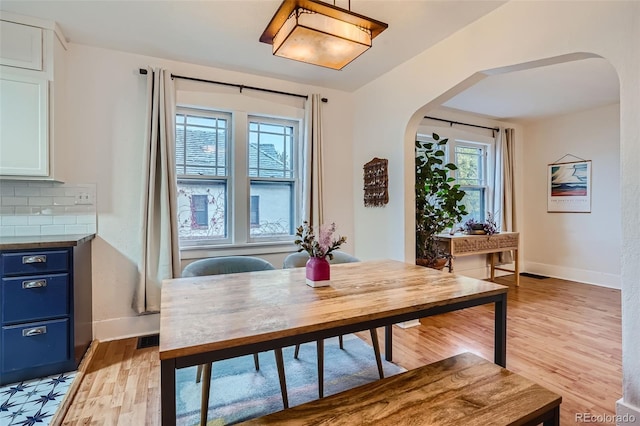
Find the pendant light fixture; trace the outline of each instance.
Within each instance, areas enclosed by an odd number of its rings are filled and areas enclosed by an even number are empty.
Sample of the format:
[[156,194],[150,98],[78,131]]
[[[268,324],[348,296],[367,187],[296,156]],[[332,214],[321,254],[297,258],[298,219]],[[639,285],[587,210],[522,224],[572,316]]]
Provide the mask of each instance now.
[[344,67],[371,47],[373,39],[389,26],[386,24],[318,0],[284,0],[259,39],[262,42],[273,45],[273,55],[339,70]]

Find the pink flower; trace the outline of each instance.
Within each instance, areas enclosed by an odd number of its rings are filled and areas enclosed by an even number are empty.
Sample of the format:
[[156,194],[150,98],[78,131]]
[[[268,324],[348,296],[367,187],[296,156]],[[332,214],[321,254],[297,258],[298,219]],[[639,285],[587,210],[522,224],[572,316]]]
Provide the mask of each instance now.
[[324,256],[332,245],[332,238],[336,228],[335,222],[330,225],[321,225],[320,227],[319,234],[318,243],[320,247],[322,256]]

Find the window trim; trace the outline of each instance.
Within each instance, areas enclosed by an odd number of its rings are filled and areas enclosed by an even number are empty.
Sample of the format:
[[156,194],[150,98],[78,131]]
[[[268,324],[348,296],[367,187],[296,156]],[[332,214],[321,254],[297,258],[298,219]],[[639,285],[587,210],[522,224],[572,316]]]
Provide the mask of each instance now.
[[[248,244],[267,242],[281,242],[292,241],[295,236],[295,229],[296,225],[299,221],[302,199],[301,193],[298,189],[300,185],[300,174],[301,166],[299,156],[303,142],[301,138],[303,124],[301,120],[293,118],[286,118],[278,117],[262,114],[247,114],[246,131],[247,131],[246,144],[248,150],[249,148],[250,125],[253,119],[258,120],[264,120],[269,124],[273,124],[283,126],[293,126],[293,131],[292,136],[293,140],[290,154],[292,163],[291,170],[291,178],[249,176],[249,154],[247,150],[246,159],[246,175],[248,191],[248,196],[250,196],[250,188],[252,182],[276,182],[291,183],[291,188],[290,215],[292,223],[291,230],[291,234],[279,236],[251,236],[250,213],[248,208],[246,217],[247,231],[246,240]],[[261,170],[258,166],[257,171]]]
[[[239,109],[231,111],[223,108],[214,108],[196,107],[179,104],[176,108],[176,115],[192,115],[211,116],[217,118],[222,114],[230,118],[226,134],[226,176],[218,176],[176,175],[177,181],[226,181],[226,203],[225,207],[226,229],[226,238],[209,239],[179,240],[180,250],[223,250],[233,252],[243,251],[243,247],[254,250],[264,247],[278,248],[286,245],[286,251],[290,250],[291,241],[295,235],[295,227],[299,220],[302,204],[302,195],[300,179],[302,166],[299,154],[302,150],[303,121],[302,117],[281,117],[259,113],[248,113]],[[252,119],[269,124],[293,126],[291,157],[291,178],[268,178],[249,175],[249,138],[250,132],[249,127]],[[291,221],[290,234],[279,236],[251,236],[251,195],[250,186],[253,181],[262,182],[285,182],[291,184]]]
[[[232,158],[234,134],[234,118],[232,113],[223,109],[209,109],[190,106],[177,105],[175,115],[206,117],[218,119],[223,118],[227,120],[226,136],[225,141],[225,175],[217,175],[218,167],[218,159],[216,155],[216,175],[179,174],[177,170],[178,165],[176,160],[176,182],[224,182],[226,187],[225,200],[225,238],[220,238],[198,239],[190,240],[179,238],[179,245],[180,249],[192,247],[215,246],[232,243],[231,228],[233,219],[229,217],[230,205],[232,197],[233,167]],[[187,165],[186,136],[186,117],[185,120],[184,161],[184,171],[186,171]],[[176,151],[178,142],[176,137]],[[178,125],[176,118],[176,128]]]
[[489,194],[491,189],[489,187],[488,158],[490,146],[487,143],[465,140],[461,138],[457,138],[451,141],[451,153],[453,158],[448,158],[458,167],[456,148],[460,147],[478,149],[482,150],[482,152],[480,160],[481,176],[478,180],[483,183],[478,185],[470,184],[463,184],[459,181],[458,172],[456,171],[453,172],[454,177],[462,190],[467,190],[478,189],[482,190],[484,200],[480,203],[484,206],[484,211],[480,211],[478,221],[482,222],[486,219],[487,209],[490,205],[490,201]]

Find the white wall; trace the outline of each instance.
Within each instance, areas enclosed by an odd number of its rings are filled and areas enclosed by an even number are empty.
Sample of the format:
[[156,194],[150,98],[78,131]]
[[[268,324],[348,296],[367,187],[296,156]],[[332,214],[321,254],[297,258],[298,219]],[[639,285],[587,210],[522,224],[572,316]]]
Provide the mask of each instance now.
[[[523,247],[526,253],[524,270],[533,273],[612,287],[620,288],[621,225],[620,194],[620,123],[619,104],[604,107],[536,122],[525,126],[525,138],[524,151],[526,160],[523,165],[525,176],[523,190],[527,196],[524,202],[525,216],[523,232],[527,237]],[[547,213],[547,165],[566,155],[570,154],[592,161],[592,188],[591,213]],[[562,161],[577,161],[572,157],[567,157]]]
[[[480,71],[505,72],[511,69],[526,68],[556,57],[562,60],[599,55],[610,61],[620,77],[620,128],[622,244],[621,277],[623,300],[623,369],[624,405],[640,407],[640,347],[637,343],[637,333],[640,328],[640,229],[640,210],[637,203],[640,197],[640,92],[640,3],[632,1],[610,2],[558,2],[509,2],[357,91],[354,136],[354,210],[356,221],[356,255],[365,258],[387,257],[412,261],[414,254],[413,138],[419,122],[430,102],[438,102],[441,95],[460,84],[481,78]],[[384,209],[366,209],[361,205],[362,191],[357,170],[373,156],[389,159],[390,202]],[[523,192],[519,191],[518,210],[522,211]],[[594,31],[597,27],[607,31]]]
[[[138,69],[147,65],[164,67],[176,74],[237,83],[302,94],[319,93],[330,100],[324,106],[325,128],[325,151],[331,171],[325,182],[326,219],[337,223],[341,233],[348,236],[349,242],[345,247],[346,251],[353,250],[353,217],[351,179],[352,154],[351,147],[353,97],[343,92],[308,86],[233,72],[74,44],[70,44],[68,55],[68,90],[65,95],[70,119],[68,143],[75,154],[71,161],[73,168],[66,174],[67,182],[96,183],[97,190],[98,236],[93,242],[93,292],[94,338],[101,340],[157,332],[159,325],[158,315],[136,316],[131,306],[141,249],[140,226],[142,172],[141,168],[145,128],[146,84],[145,76],[139,75]],[[276,265],[281,265],[285,254],[268,255],[269,249],[262,248],[258,252]]]

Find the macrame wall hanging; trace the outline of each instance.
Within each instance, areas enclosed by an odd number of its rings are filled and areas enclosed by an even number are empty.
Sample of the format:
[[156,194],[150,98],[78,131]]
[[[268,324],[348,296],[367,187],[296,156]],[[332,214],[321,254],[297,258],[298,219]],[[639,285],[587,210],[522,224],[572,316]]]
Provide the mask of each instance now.
[[387,170],[388,166],[388,160],[386,159],[375,158],[364,165],[364,203],[365,207],[381,207],[388,203],[389,199],[388,194],[388,174]]

